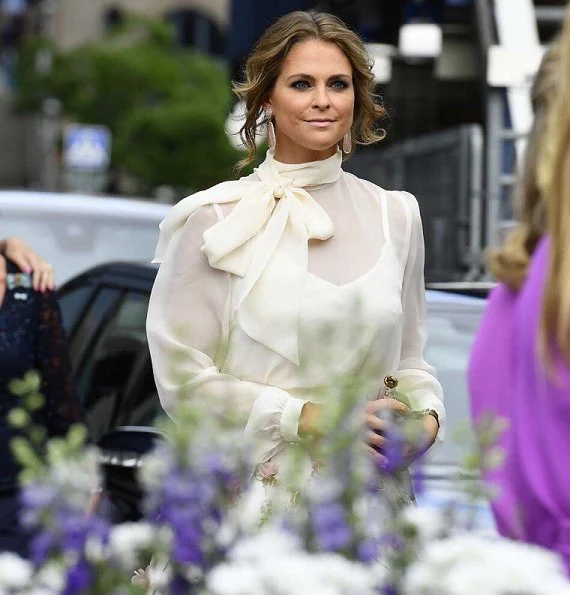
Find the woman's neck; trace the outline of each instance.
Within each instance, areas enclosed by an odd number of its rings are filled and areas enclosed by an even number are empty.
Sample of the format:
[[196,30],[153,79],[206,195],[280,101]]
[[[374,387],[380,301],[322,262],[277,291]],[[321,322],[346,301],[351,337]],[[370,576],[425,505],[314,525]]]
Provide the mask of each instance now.
[[280,148],[278,142],[274,151],[274,159],[279,162],[285,164],[299,164],[325,160],[336,154],[337,149],[336,145],[325,150],[319,151],[296,147],[292,148],[284,147]]

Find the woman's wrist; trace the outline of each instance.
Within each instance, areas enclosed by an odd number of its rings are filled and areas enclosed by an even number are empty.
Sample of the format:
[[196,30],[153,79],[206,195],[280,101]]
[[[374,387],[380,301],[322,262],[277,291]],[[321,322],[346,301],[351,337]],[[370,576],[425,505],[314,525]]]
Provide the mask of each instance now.
[[319,404],[310,402],[306,402],[302,407],[299,420],[298,433],[300,438],[309,437],[313,437],[320,434],[321,419],[323,406]]
[[427,440],[426,449],[432,446],[436,439],[439,429],[439,419],[432,415],[428,413],[422,418],[424,430],[425,431]]

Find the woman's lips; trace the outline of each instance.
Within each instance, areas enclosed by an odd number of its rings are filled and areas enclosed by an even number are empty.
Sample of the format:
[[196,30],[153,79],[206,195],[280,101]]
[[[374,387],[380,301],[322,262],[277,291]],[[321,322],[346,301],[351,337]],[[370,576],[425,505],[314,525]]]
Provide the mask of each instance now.
[[307,123],[311,126],[318,128],[325,128],[329,127],[333,124],[336,123],[332,120],[309,120],[305,122]]

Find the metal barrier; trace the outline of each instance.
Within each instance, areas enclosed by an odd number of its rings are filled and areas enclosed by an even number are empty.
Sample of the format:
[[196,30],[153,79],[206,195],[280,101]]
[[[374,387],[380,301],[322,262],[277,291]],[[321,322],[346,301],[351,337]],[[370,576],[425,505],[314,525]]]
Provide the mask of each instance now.
[[419,203],[423,222],[426,252],[426,281],[472,280],[478,278],[481,272],[483,205],[483,131],[480,125],[470,124],[396,143],[383,150],[378,147],[360,150],[345,165],[345,169],[386,189],[405,190],[415,195]]

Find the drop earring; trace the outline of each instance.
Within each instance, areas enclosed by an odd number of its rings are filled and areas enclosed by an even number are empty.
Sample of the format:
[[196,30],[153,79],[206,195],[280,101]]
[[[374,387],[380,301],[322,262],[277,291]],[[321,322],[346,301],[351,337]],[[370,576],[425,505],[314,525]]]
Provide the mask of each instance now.
[[271,108],[269,106],[265,111],[267,119],[267,130],[268,144],[270,149],[274,149],[276,145],[276,141],[275,130],[272,118],[273,113]]
[[350,129],[344,136],[342,142],[342,150],[344,154],[348,154],[351,152],[352,148],[352,141]]

